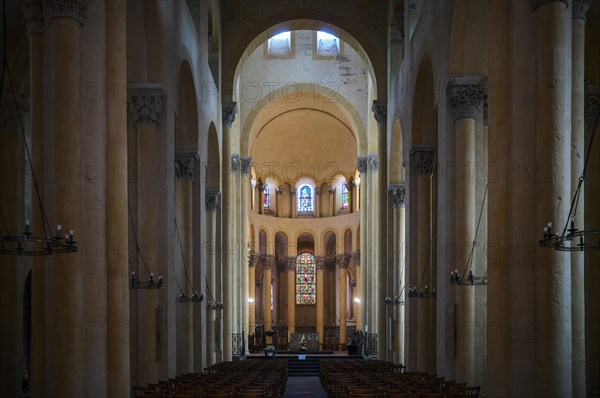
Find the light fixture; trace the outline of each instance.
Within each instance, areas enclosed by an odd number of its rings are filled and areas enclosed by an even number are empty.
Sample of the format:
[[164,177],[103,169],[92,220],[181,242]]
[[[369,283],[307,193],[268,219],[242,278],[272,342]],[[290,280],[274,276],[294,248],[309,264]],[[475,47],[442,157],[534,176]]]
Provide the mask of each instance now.
[[[475,276],[472,271],[472,266],[477,237],[483,213],[486,198],[488,191],[488,186],[486,185],[484,196],[481,207],[480,213],[476,230],[470,253],[465,265],[462,276],[459,276],[458,270],[451,271],[450,276],[450,283],[454,285],[463,286],[476,286],[487,285],[487,269],[484,276]],[[468,268],[469,270],[469,274],[465,277]]]
[[[141,253],[133,220],[131,208],[128,202],[128,208],[129,216],[136,247],[136,267],[134,268],[130,258],[128,261],[131,269],[132,269],[130,281],[130,289],[160,289],[163,285],[163,277],[159,276],[157,280],[154,279],[154,274],[150,272],[146,263]],[[139,278],[139,268],[140,258],[149,277],[148,281],[141,281]]]
[[[176,303],[195,303],[204,301],[204,296],[196,291],[193,286],[189,277],[187,270],[183,248],[178,228],[177,220],[175,219],[176,232],[179,244],[181,256],[182,263],[184,270],[186,278],[187,284],[190,288],[192,292],[192,296],[187,296],[179,283],[178,279],[179,278],[175,277],[176,282],[180,291],[180,295],[176,296]],[[187,292],[187,285],[186,290]]]
[[21,108],[17,99],[16,91],[9,68],[7,53],[6,12],[6,0],[2,2],[3,10],[3,51],[2,70],[0,76],[0,104],[2,92],[4,94],[4,79],[7,75],[18,121],[18,127],[21,133],[27,157],[28,164],[31,171],[32,179],[41,217],[40,221],[43,228],[43,236],[37,236],[33,233],[30,220],[25,220],[24,230],[21,234],[11,235],[2,212],[0,208],[0,217],[2,224],[2,230],[0,230],[0,254],[33,256],[42,255],[49,255],[59,253],[72,253],[78,250],[74,236],[74,231],[70,230],[68,234],[62,235],[62,225],[58,224],[53,236],[51,230],[41,197],[25,133],[21,115]]
[[248,298],[248,304],[250,305],[254,305],[255,301],[254,298]]
[[354,301],[355,304],[360,304],[361,300],[360,302],[360,298],[356,297],[355,297],[353,301]]
[[429,290],[428,284],[423,287],[423,284],[426,272],[429,265],[431,252],[431,246],[430,246],[424,269],[418,287],[414,286],[408,289],[408,294],[409,298],[436,298],[436,289]]
[[209,287],[208,280],[204,279],[206,280],[206,290],[208,297],[208,301],[207,305],[208,309],[213,310],[222,310],[224,307],[224,303],[220,301],[215,300],[215,299]]
[[600,229],[582,230],[576,228],[576,215],[583,186],[593,143],[600,119],[600,110],[598,113],[588,146],[582,173],[579,178],[578,185],[574,194],[566,221],[564,227],[560,233],[553,233],[552,229],[553,225],[550,221],[543,229],[543,239],[538,242],[541,247],[553,248],[558,251],[588,251],[600,249]]

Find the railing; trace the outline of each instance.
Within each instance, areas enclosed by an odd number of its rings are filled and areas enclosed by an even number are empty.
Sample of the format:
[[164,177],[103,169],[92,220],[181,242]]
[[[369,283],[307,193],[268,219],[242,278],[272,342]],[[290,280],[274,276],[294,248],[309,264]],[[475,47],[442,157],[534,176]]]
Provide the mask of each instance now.
[[377,333],[366,333],[365,336],[364,355],[367,356],[376,356],[378,351],[377,342]]

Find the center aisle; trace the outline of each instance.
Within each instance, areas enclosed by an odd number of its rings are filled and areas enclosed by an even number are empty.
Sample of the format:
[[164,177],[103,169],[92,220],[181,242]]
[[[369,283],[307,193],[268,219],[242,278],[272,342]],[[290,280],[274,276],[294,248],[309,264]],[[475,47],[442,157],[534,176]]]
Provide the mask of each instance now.
[[289,377],[286,385],[286,389],[283,398],[303,397],[320,398],[327,398],[326,391],[322,388],[319,377],[314,376],[308,377],[304,377]]

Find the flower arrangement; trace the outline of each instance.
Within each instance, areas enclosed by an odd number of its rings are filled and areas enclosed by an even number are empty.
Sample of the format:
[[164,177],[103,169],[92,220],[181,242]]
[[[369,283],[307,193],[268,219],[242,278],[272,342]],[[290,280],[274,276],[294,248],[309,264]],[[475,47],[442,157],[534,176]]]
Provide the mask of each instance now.
[[274,356],[276,349],[274,345],[266,345],[264,349],[265,355],[269,357]]

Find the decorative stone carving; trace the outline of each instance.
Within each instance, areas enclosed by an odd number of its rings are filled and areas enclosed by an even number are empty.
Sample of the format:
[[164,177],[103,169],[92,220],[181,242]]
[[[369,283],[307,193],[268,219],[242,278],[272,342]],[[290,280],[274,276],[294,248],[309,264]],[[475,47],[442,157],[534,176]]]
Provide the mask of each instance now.
[[366,173],[367,173],[368,165],[367,158],[365,157],[358,157],[357,160],[357,168],[360,174],[362,175]]
[[287,270],[291,272],[295,272],[296,270],[296,264],[297,258],[293,256],[288,256],[287,259]]
[[19,0],[19,5],[24,15],[29,35],[40,34],[44,32],[43,25],[43,9],[42,0]]
[[596,122],[600,113],[600,92],[593,92],[586,95],[585,102],[585,122],[588,128],[594,128]]
[[51,19],[60,17],[71,18],[79,22],[83,26],[85,23],[86,11],[85,6],[82,1],[76,0],[45,0],[48,7],[48,12]]
[[275,255],[266,255],[264,258],[263,266],[266,268],[274,268],[276,265],[276,259]]
[[221,195],[220,191],[216,190],[207,189],[205,193],[205,207],[207,211],[212,212],[217,212],[219,208],[220,198]]
[[291,196],[295,196],[296,192],[297,189],[295,188],[290,188],[290,194]]
[[250,173],[252,158],[250,157],[243,157],[240,159],[241,163],[241,172],[244,177],[247,177]]
[[336,254],[335,258],[336,266],[340,268],[347,269],[350,263],[352,256],[351,254]]
[[315,256],[315,261],[316,269],[321,271],[325,270],[325,257],[323,256]]
[[235,173],[237,173],[240,169],[240,159],[239,155],[235,154],[234,154],[232,155],[231,156],[231,171]]
[[435,169],[436,165],[436,153],[437,151],[435,147],[415,145],[411,150],[410,153],[411,172],[417,175],[432,175]]
[[23,112],[30,110],[28,103],[17,92],[17,105],[12,97],[12,93],[8,93],[0,104],[0,130],[15,131],[19,128],[19,111],[21,114],[21,120],[23,117]]
[[276,195],[281,195],[283,192],[283,187],[281,186],[279,187],[277,187],[276,190]]
[[254,250],[249,250],[248,255],[248,264],[250,268],[255,268],[258,260],[258,256]]
[[356,251],[351,254],[353,263],[356,267],[360,267],[360,251]]
[[580,19],[584,21],[584,22],[587,20],[586,15],[588,11],[591,4],[591,0],[573,0],[572,8],[573,19]]
[[454,120],[457,121],[463,119],[476,119],[478,113],[481,107],[486,90],[487,81],[485,77],[477,76],[465,76],[461,77],[453,77],[447,85],[446,92],[448,103],[454,114]]
[[222,105],[222,115],[223,123],[229,127],[232,127],[233,123],[234,123],[236,114],[238,113],[238,109],[237,104],[236,102],[223,102]]
[[378,170],[378,156],[373,154],[369,155],[368,154],[367,160],[369,168],[370,166],[371,172],[377,172]]
[[155,83],[137,84],[133,83],[128,85],[128,92],[127,101],[129,106],[129,110],[133,118],[136,125],[143,124],[150,124],[159,127],[161,122],[161,114],[165,98],[161,84]]
[[403,208],[405,205],[406,185],[402,184],[400,185],[390,185],[389,190],[391,195],[392,203],[392,208]]
[[199,157],[197,153],[182,153],[180,154],[176,154],[175,159],[175,171],[177,180],[189,180],[194,181],[195,177],[195,167]]
[[534,9],[535,10],[540,6],[546,3],[557,1],[564,3],[567,8],[569,7],[569,0],[535,0]]
[[374,116],[377,122],[378,126],[382,126],[387,124],[387,102],[383,101],[379,101],[375,100],[374,102],[373,100],[372,110],[374,114]]

